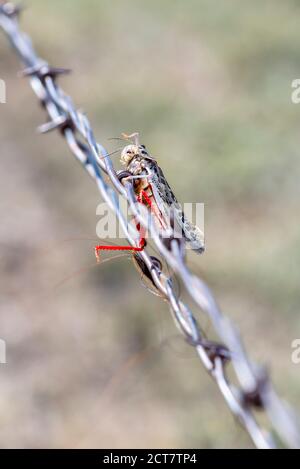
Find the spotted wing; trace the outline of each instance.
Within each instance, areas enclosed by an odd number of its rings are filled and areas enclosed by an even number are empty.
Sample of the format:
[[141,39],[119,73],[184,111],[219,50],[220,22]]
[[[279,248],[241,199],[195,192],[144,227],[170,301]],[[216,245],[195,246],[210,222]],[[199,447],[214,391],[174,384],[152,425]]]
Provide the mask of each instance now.
[[195,251],[200,254],[204,251],[204,236],[202,231],[192,223],[187,220],[181,206],[177,200],[166,179],[161,169],[156,162],[151,162],[148,167],[148,171],[150,175],[149,181],[151,181],[151,187],[155,201],[165,219],[170,221],[170,214],[174,213],[174,230],[179,236],[182,235],[185,239],[188,246]]

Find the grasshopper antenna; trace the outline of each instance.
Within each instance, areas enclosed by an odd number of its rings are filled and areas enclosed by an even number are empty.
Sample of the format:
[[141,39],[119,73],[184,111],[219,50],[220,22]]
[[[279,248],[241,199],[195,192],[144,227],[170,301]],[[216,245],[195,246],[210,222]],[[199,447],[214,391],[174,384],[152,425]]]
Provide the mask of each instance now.
[[113,151],[114,152],[109,153],[106,155],[102,156],[98,156],[99,161],[100,160],[103,160],[109,157],[114,155],[122,150],[122,148],[119,148]]
[[119,141],[126,142],[129,140],[121,137],[111,137],[106,140],[111,141]]

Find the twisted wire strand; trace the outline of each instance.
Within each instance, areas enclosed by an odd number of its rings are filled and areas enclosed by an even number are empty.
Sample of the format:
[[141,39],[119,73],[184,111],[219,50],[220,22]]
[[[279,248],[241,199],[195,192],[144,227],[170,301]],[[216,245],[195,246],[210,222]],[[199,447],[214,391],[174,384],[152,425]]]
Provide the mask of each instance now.
[[[195,349],[204,367],[214,380],[230,410],[247,432],[257,448],[276,448],[274,436],[285,446],[293,448],[300,447],[300,431],[295,414],[284,401],[280,399],[274,390],[264,367],[256,365],[249,359],[236,329],[232,322],[223,315],[212,293],[206,284],[190,271],[185,261],[184,246],[171,234],[167,243],[163,240],[152,222],[147,217],[136,200],[132,184],[128,181],[121,183],[106,149],[96,141],[92,128],[85,114],[77,110],[72,101],[57,84],[56,77],[70,71],[65,69],[52,67],[37,55],[28,36],[19,29],[19,14],[21,9],[10,2],[1,2],[0,7],[0,24],[25,67],[23,75],[28,76],[33,90],[48,114],[50,121],[39,128],[42,133],[57,129],[64,137],[71,151],[95,182],[102,197],[117,217],[130,245],[136,246],[139,239],[138,233],[132,226],[128,225],[119,205],[119,195],[125,198],[132,213],[142,226],[148,228],[154,245],[162,258],[181,280],[185,288],[197,309],[209,318],[220,340],[221,344],[206,340],[193,313],[178,297],[171,279],[162,272],[156,259],[148,253],[147,248],[138,254],[150,279],[160,294],[168,303],[176,325],[186,339]],[[264,412],[268,418],[268,429],[259,425],[255,416],[256,411]],[[233,365],[238,385],[233,385],[228,378],[227,368],[230,361]],[[104,176],[109,179],[109,185]]]

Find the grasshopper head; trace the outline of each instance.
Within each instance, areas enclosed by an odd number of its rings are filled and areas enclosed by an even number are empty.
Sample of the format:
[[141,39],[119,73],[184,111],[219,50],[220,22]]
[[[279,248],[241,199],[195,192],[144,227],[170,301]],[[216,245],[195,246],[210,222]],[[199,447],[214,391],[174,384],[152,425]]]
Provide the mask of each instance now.
[[130,144],[125,147],[122,151],[121,156],[121,163],[126,166],[128,166],[134,158],[139,157],[144,158],[149,156],[148,152],[146,150],[144,145],[140,145]]

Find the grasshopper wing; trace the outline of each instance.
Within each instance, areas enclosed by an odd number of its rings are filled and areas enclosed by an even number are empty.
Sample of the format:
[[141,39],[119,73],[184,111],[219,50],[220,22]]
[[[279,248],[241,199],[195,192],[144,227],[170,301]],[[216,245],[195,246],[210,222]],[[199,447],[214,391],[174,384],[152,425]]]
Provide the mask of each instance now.
[[174,229],[175,233],[183,236],[188,246],[196,252],[200,254],[204,252],[204,236],[202,231],[192,223],[187,220],[181,207],[167,181],[161,169],[156,162],[151,162],[149,170],[152,192],[156,203],[162,215],[166,220],[170,220],[171,213],[174,213],[174,222],[176,222]]

